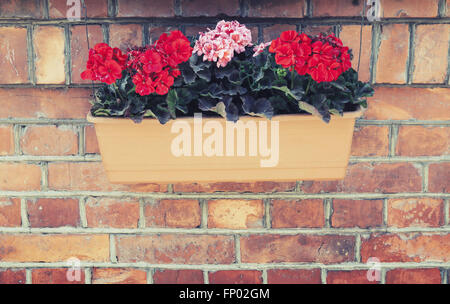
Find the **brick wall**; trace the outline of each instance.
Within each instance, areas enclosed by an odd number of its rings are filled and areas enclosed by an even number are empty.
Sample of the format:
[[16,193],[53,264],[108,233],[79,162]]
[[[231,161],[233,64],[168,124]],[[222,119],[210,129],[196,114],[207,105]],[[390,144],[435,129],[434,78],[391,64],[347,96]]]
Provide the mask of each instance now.
[[[367,259],[374,256],[382,262],[381,283],[422,282],[448,283],[450,271],[449,191],[450,187],[450,94],[449,71],[450,0],[382,0],[383,20],[364,24],[360,77],[375,84],[376,91],[363,118],[357,122],[347,177],[342,181],[325,182],[303,181],[286,183],[268,182],[243,183],[114,185],[109,183],[103,170],[93,127],[84,120],[89,108],[90,84],[79,78],[88,53],[83,22],[66,20],[65,0],[10,0],[0,2],[0,222],[0,283],[38,283],[65,282],[66,260],[74,256],[82,260],[82,283],[130,282],[145,283],[238,283],[319,283],[366,282]],[[358,54],[361,1],[311,0],[254,0],[137,0],[87,0],[90,45],[103,40],[123,49],[131,44],[149,43],[165,31],[177,28],[192,36],[218,21],[217,14],[235,16],[250,27],[256,40],[271,39],[287,28],[309,32],[334,32]]]

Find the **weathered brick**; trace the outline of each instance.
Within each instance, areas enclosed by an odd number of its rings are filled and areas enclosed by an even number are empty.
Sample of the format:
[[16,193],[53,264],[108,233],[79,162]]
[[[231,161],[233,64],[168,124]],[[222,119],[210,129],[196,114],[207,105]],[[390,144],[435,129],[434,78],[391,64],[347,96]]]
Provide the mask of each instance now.
[[413,83],[444,83],[447,74],[448,60],[448,49],[450,33],[450,26],[447,24],[433,24],[429,25],[421,25],[417,26],[416,31],[414,65]]
[[[178,30],[179,30],[179,28],[171,26],[151,26],[149,29],[149,38],[150,44],[152,44],[157,40],[158,40],[163,33],[167,33],[168,35],[171,31]],[[199,33],[195,33],[196,36]]]
[[6,1],[1,1],[0,6],[0,18],[36,18],[34,19],[42,18],[43,14],[43,5],[41,1],[31,0],[22,0],[18,1],[12,0],[4,0]]
[[65,83],[65,41],[64,28],[53,26],[39,26],[34,29],[34,50],[36,54],[35,67],[36,80],[38,84],[61,84]]
[[372,227],[380,227],[383,223],[383,200],[357,200],[335,199],[333,201],[333,213],[331,217],[331,226],[340,228],[353,227],[367,228]]
[[169,17],[174,16],[174,1],[158,0],[136,0],[132,1],[126,0],[118,0],[118,17]]
[[[40,268],[38,269],[32,269],[32,284],[84,284],[85,280],[85,274],[83,269],[80,269],[80,280],[72,280],[74,281],[69,280],[67,275],[69,271],[73,271],[69,269],[56,269]],[[72,278],[73,273],[69,273],[69,278],[73,279]]]
[[264,192],[282,192],[295,190],[296,182],[279,182],[265,181],[263,182],[239,182],[235,183],[231,182],[205,183],[182,183],[174,184],[173,188],[175,192],[205,192],[209,193],[218,192],[251,192],[255,193]]
[[[72,83],[91,83],[91,80],[85,80],[81,79],[81,73],[86,69],[86,65],[88,58],[89,53],[86,38],[86,28],[83,24],[79,26],[73,26],[71,29],[71,57],[72,71],[71,79]],[[101,25],[88,25],[89,41],[89,45],[92,49],[97,43],[103,42],[103,31]]]
[[399,17],[403,18],[408,17],[434,17],[438,16],[438,0],[428,0],[425,5],[423,0],[381,0],[380,6],[382,10],[382,16],[385,18],[392,18]]
[[176,270],[166,269],[164,270],[156,270],[153,276],[153,283],[156,284],[204,284],[203,270]]
[[136,46],[140,46],[143,44],[142,37],[142,25],[138,24],[112,24],[109,29],[110,31],[110,39],[109,44],[113,47],[117,47],[124,51],[125,51],[129,48]]
[[0,227],[16,227],[21,225],[21,204],[19,198],[0,198]]
[[28,216],[31,227],[50,227],[73,226],[75,227],[80,225],[79,206],[79,201],[75,199],[42,198],[35,200],[28,200],[27,203]]
[[[0,77],[0,84],[10,84],[29,83],[28,74],[28,70],[27,39],[27,29],[19,27],[0,27],[0,41],[2,41],[0,48],[0,64],[3,68]],[[0,12],[1,14],[1,7]]]
[[[90,18],[107,17],[108,10],[107,5],[108,0],[84,0],[87,10],[87,16]],[[60,19],[63,18],[67,18],[67,13],[69,8],[73,6],[68,6],[67,1],[55,0],[49,0],[48,4],[49,14],[49,18],[56,18]],[[80,17],[84,19],[84,11],[81,7]]]
[[450,89],[446,88],[414,88],[410,87],[400,88],[377,87],[374,96],[368,99],[369,108],[364,115],[365,119],[388,120],[448,120],[448,114],[450,111]]
[[325,235],[271,235],[253,235],[241,237],[241,259],[243,263],[269,263],[292,262],[309,262],[329,264],[334,263],[349,262],[354,260],[355,237],[351,236]]
[[[361,51],[360,68],[358,76],[359,80],[366,82],[370,80],[370,59],[371,55],[372,33],[372,26],[364,26],[363,31]],[[345,46],[347,46],[352,50],[353,56],[352,63],[352,67],[357,71],[359,54],[360,36],[360,25],[345,25],[347,26],[342,26],[342,28],[339,36]]]
[[396,151],[396,155],[407,156],[419,156],[448,155],[450,152],[450,127],[434,127],[412,126],[401,126],[399,129]]
[[13,128],[10,124],[6,126],[0,126],[0,155],[9,155],[14,154],[14,141]]
[[145,270],[134,269],[128,268],[94,268],[92,274],[92,284],[146,284],[147,280],[147,274]]
[[210,235],[196,235],[164,234],[162,235],[149,235],[143,236],[139,235],[129,236],[118,236],[116,240],[116,251],[119,262],[142,262],[168,264],[172,263],[181,264],[229,264],[233,263],[235,259],[234,248],[234,240],[232,236]]
[[194,228],[199,226],[201,222],[201,212],[198,200],[183,199],[181,200],[171,200],[166,199],[153,202],[149,202],[145,205],[144,210],[145,222],[147,227],[165,227],[188,228]]
[[264,209],[262,200],[231,200],[226,199],[222,200],[212,200],[208,201],[208,228],[228,228],[235,229],[258,228],[263,227],[263,219]]
[[0,190],[24,191],[35,190],[39,190],[41,186],[41,168],[37,165],[22,163],[0,163]]
[[95,126],[89,125],[85,127],[85,153],[92,154],[99,154],[100,152],[99,146],[95,130]]
[[283,18],[281,17],[290,18],[301,18],[305,15],[306,5],[305,1],[291,0],[279,0],[275,1],[269,0],[249,0],[249,8],[248,17],[274,17]]
[[311,1],[313,12],[313,16],[324,17],[333,16],[360,16],[363,8],[363,1],[345,0],[314,0]]
[[50,163],[48,167],[48,178],[49,188],[56,190],[82,190],[103,191],[126,190],[142,192],[153,191],[167,191],[167,185],[155,184],[145,184],[129,185],[111,184],[108,180],[103,165],[99,162],[88,162],[80,163],[73,162],[69,163]]
[[21,269],[0,269],[0,284],[25,284],[26,282],[26,277],[25,270]]
[[78,135],[72,126],[58,126],[50,125],[48,126],[44,125],[42,126],[29,126],[24,129],[20,143],[23,154],[36,155],[73,155],[78,153]]
[[31,88],[0,88],[0,118],[85,118],[91,106],[89,102],[90,94],[92,94],[92,89],[76,88],[52,89]]
[[295,25],[283,24],[275,24],[277,25],[268,26],[263,28],[263,39],[265,42],[277,39],[281,34],[282,32],[290,30],[296,30],[296,26]]
[[428,187],[430,192],[437,192],[450,193],[450,162],[446,163],[442,163],[430,164],[429,166],[428,183]]
[[223,270],[221,271],[217,271],[208,273],[209,281],[210,284],[262,284],[262,275],[261,271],[253,270]]
[[351,156],[387,156],[389,151],[389,128],[386,126],[360,126],[355,128],[353,136],[352,146],[351,151]]
[[302,181],[300,187],[301,191],[307,193],[324,193],[335,192],[340,191],[337,189],[341,186],[339,181]]
[[214,1],[206,0],[181,0],[182,14],[184,16],[190,17],[191,16],[215,16],[220,14],[224,14],[228,16],[238,16],[240,13],[240,6],[238,0],[218,0]]
[[350,271],[328,271],[326,279],[327,284],[378,284],[379,282],[375,280],[370,282],[367,277],[368,270],[352,270]]
[[389,226],[402,227],[409,227],[413,226],[426,227],[440,227],[443,223],[443,199],[425,198],[407,198],[405,199],[389,199],[387,207],[388,209],[388,216],[387,223]]
[[267,271],[267,276],[268,284],[321,284],[321,273],[320,269],[271,269]]
[[427,269],[396,269],[387,271],[386,276],[386,284],[441,284],[441,274],[439,268],[431,268]]
[[376,75],[376,83],[391,83],[398,84],[406,82],[406,76],[409,42],[409,30],[407,24],[386,24],[382,26],[382,31],[380,39],[381,41],[378,57]]
[[83,261],[88,261],[105,262],[109,261],[109,235],[60,235],[50,234],[40,235],[36,234],[30,235],[18,234],[20,235],[8,234],[0,235],[0,262],[63,262],[72,257],[75,257]]
[[312,25],[307,25],[303,27],[302,28],[302,32],[303,32],[309,35],[318,35],[322,33],[323,34],[329,35],[329,34],[333,33],[333,26],[323,25],[318,25],[310,24]]
[[411,233],[407,234],[374,234],[369,237],[363,237],[361,247],[361,258],[364,263],[371,257],[376,257],[382,262],[448,262],[450,259],[450,234],[442,235],[425,235],[418,233]]
[[95,198],[91,197],[87,199],[85,206],[87,222],[88,227],[103,228],[137,228],[139,219],[139,201],[136,199],[126,199],[104,198]]
[[319,199],[309,199],[305,200],[272,200],[271,206],[272,228],[302,228],[307,227],[311,228],[318,227],[323,227],[325,223],[323,201]]

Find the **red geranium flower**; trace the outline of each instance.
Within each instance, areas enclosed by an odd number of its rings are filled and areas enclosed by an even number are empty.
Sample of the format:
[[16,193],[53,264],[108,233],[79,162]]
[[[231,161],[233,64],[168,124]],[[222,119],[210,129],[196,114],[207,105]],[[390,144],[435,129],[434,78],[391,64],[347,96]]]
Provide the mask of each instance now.
[[89,58],[86,66],[86,70],[81,73],[81,79],[89,79],[93,81],[100,81],[109,84],[111,84],[122,77],[122,72],[125,67],[127,56],[122,54],[119,48],[111,48],[108,44],[104,43],[99,43],[94,46],[94,48],[89,50]]

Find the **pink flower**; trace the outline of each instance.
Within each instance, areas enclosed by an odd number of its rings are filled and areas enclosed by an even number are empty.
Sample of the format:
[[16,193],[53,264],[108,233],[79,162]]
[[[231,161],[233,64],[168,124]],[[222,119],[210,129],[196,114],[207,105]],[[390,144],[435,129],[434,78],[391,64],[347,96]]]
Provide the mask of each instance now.
[[271,45],[271,42],[266,42],[268,43],[262,43],[254,47],[253,51],[255,52],[253,56],[254,57],[258,56],[259,54],[263,52],[265,48]]

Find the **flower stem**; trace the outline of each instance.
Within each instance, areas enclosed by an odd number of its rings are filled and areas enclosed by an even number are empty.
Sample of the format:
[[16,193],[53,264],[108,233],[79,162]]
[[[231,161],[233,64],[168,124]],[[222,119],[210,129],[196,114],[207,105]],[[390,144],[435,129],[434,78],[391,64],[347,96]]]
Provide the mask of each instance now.
[[291,74],[291,89],[294,89],[294,70],[292,67]]
[[309,79],[307,87],[305,94],[306,96],[308,94],[312,79],[311,75],[310,77],[309,75]]

